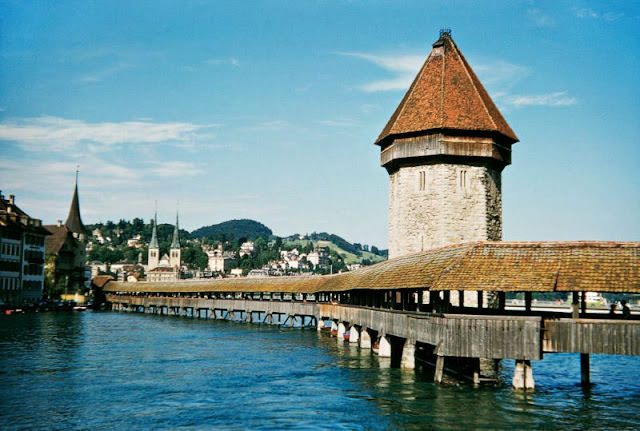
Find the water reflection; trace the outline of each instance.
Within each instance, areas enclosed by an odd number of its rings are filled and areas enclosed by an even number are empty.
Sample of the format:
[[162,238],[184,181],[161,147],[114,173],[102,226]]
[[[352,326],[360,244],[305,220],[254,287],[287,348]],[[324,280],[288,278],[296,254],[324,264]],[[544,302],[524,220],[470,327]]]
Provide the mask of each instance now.
[[[2,317],[0,321],[0,416],[6,429],[45,428],[52,429],[175,428],[272,429],[292,428],[323,429],[328,427],[340,429],[519,429],[636,427],[640,403],[640,384],[630,373],[640,365],[639,358],[592,358],[592,375],[597,384],[586,393],[579,386],[579,362],[575,355],[549,357],[534,365],[536,392],[516,392],[507,387],[474,387],[469,384],[435,385],[431,369],[402,370],[391,366],[391,358],[381,358],[352,344],[342,342],[324,332],[209,320],[110,313],[49,314]],[[504,371],[507,382],[513,365],[506,362]]]

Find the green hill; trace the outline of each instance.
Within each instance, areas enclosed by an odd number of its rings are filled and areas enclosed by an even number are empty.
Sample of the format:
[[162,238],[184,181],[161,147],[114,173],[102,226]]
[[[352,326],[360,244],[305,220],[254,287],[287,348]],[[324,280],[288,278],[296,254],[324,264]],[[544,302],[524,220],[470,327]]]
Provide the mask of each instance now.
[[223,241],[236,242],[241,239],[254,240],[259,237],[270,239],[273,235],[272,230],[261,223],[253,220],[244,219],[226,221],[218,224],[202,227],[191,232],[191,239],[206,238],[216,241]]
[[[366,251],[354,249],[353,245],[347,242],[343,239],[334,235],[330,235],[338,238],[343,241],[336,242],[326,239],[317,240],[307,239],[294,239],[290,237],[283,242],[284,248],[289,249],[297,248],[304,250],[312,250],[316,245],[325,246],[331,251],[340,256],[344,260],[345,264],[349,264],[362,263],[366,265],[375,263],[386,260],[386,257]],[[346,242],[346,248],[342,247]]]

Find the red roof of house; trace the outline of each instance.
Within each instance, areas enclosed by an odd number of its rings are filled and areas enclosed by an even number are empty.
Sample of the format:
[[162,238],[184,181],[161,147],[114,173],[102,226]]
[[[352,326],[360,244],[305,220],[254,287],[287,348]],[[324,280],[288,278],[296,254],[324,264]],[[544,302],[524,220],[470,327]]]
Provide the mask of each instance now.
[[497,133],[513,143],[519,140],[505,120],[447,31],[443,31],[438,41],[433,44],[433,48],[406,94],[377,139],[375,144],[382,145],[386,139],[404,135],[413,135],[432,130],[478,131],[485,133]]

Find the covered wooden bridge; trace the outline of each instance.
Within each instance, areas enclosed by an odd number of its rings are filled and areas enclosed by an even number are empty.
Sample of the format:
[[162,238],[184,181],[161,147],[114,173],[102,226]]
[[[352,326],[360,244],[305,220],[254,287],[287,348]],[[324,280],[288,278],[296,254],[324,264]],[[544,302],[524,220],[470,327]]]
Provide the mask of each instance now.
[[[530,360],[542,359],[543,353],[564,352],[581,352],[582,381],[589,383],[589,353],[640,355],[640,320],[635,316],[609,315],[607,311],[595,312],[588,307],[585,292],[640,294],[640,242],[478,242],[439,248],[394,259],[351,272],[327,276],[214,279],[205,281],[190,280],[168,283],[137,283],[117,282],[102,278],[94,278],[94,285],[102,290],[113,309],[213,318],[240,316],[247,321],[274,321],[274,316],[288,316],[286,322],[315,322],[320,329],[330,319],[337,334],[349,333],[349,341],[368,349],[377,342],[380,355],[401,355],[402,367],[414,368],[416,347],[427,348],[435,354],[436,380],[441,380],[445,357],[497,359],[511,358],[516,360],[515,388],[533,388]],[[552,292],[570,293],[572,310],[535,308],[535,294]],[[506,307],[507,292],[523,292],[524,302],[521,308]],[[473,374],[476,383],[481,379],[480,370],[476,369]]]

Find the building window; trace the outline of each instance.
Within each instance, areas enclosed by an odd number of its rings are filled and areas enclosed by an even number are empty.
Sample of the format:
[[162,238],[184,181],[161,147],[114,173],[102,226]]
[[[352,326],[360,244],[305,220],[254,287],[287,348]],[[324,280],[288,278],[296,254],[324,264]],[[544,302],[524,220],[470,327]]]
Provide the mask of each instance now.
[[459,170],[458,187],[459,191],[463,194],[464,197],[470,197],[471,195],[470,181],[469,176],[467,170]]
[[419,183],[418,185],[419,191],[424,191],[426,188],[426,172],[424,171],[419,171]]

